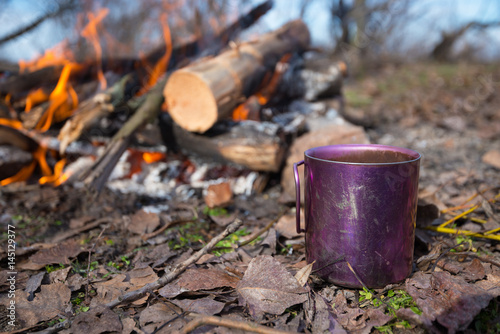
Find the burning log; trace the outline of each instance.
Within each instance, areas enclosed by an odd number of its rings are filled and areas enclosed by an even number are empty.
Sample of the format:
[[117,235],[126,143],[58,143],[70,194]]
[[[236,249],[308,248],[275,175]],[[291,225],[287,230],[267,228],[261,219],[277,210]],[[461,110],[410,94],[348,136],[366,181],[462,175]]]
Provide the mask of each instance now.
[[[73,141],[79,138],[82,133],[108,114],[114,111],[114,107],[126,101],[125,96],[131,93],[127,89],[136,84],[137,76],[132,77],[127,74],[124,78],[104,92],[82,102],[72,116],[66,123],[59,134],[58,139],[61,140],[60,152],[63,153],[68,145]],[[211,52],[215,52],[222,47],[241,30],[251,25],[272,7],[272,1],[265,1],[248,12],[247,14],[243,15],[232,24],[220,32],[211,45]],[[175,46],[170,60],[169,67],[174,67],[187,57],[194,56],[200,52],[202,41],[198,39],[184,44]],[[150,63],[156,63],[167,50],[167,46],[163,45],[158,48],[149,54],[146,58]],[[139,98],[129,102],[128,107],[133,110],[137,109],[140,104],[144,101],[144,98]],[[158,85],[162,87],[165,85],[165,79]]]
[[258,41],[237,46],[214,58],[204,59],[193,65],[173,73],[165,86],[164,93],[170,114],[177,124],[188,131],[203,133],[209,129],[219,120],[229,116],[237,104],[242,102],[242,98],[249,96],[255,92],[267,72],[273,69],[282,56],[288,53],[304,51],[309,46],[310,36],[307,27],[300,19],[289,23],[279,29],[264,36]]

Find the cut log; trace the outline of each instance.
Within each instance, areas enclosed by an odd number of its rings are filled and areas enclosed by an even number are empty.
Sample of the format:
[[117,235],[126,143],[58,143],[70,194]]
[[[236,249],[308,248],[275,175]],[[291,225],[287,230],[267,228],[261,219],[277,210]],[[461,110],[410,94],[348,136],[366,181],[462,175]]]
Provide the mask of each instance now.
[[[175,124],[167,131],[174,136],[169,136],[171,141],[174,138],[176,146],[189,154],[193,154],[219,162],[228,163],[234,163],[256,171],[276,172],[280,170],[284,161],[287,145],[283,131],[279,125],[268,122],[243,121],[236,123],[228,123],[222,122],[220,126],[223,130],[218,133],[214,133],[218,129],[213,129],[205,135],[196,134],[185,130]],[[171,148],[172,142],[166,144]]]
[[289,23],[277,30],[261,37],[257,42],[246,43],[229,50],[214,58],[204,59],[193,65],[173,73],[165,86],[164,93],[170,114],[177,124],[188,131],[203,133],[209,129],[219,120],[229,116],[236,105],[242,102],[242,98],[252,95],[257,89],[268,71],[272,70],[278,61],[287,53],[304,51],[309,46],[310,36],[307,27],[300,19]]

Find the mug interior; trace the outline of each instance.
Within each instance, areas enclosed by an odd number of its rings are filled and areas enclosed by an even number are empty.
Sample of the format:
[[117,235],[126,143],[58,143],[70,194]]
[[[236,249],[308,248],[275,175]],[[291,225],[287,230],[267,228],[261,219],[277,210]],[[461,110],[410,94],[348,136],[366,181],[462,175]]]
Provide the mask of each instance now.
[[334,145],[318,147],[310,149],[305,152],[306,156],[313,159],[322,160],[327,162],[370,165],[391,164],[405,163],[414,161],[420,159],[421,155],[417,152],[409,149],[386,145],[364,144],[347,144],[345,145]]

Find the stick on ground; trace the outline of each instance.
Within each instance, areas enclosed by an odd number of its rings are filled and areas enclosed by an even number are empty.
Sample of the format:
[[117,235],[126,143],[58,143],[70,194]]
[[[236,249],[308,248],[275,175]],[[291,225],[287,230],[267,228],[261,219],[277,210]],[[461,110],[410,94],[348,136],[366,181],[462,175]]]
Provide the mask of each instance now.
[[199,327],[205,325],[223,326],[224,327],[257,333],[264,334],[287,334],[292,333],[287,331],[283,331],[249,322],[244,322],[227,319],[214,316],[202,316],[197,318],[196,318],[190,322],[182,329],[181,333],[185,334],[189,333]]
[[188,268],[187,267],[199,260],[204,255],[211,251],[214,246],[228,235],[234,233],[242,224],[241,219],[237,219],[227,227],[222,233],[215,237],[201,249],[185,261],[181,263],[173,270],[164,274],[160,279],[154,282],[150,283],[139,289],[129,292],[122,296],[106,304],[105,307],[113,308],[123,303],[137,300],[141,298],[151,291],[159,289],[172,281]]

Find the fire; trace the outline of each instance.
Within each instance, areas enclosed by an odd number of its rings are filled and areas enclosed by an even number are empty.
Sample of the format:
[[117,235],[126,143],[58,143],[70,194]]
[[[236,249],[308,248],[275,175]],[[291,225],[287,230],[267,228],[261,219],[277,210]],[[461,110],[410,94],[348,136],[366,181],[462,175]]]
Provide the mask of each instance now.
[[40,88],[30,93],[26,99],[26,101],[25,112],[29,112],[32,108],[32,107],[48,100],[49,99],[49,95],[45,93],[43,89],[41,88]]
[[102,63],[101,65],[102,57],[102,48],[100,44],[100,41],[98,32],[98,28],[104,18],[108,15],[109,11],[107,8],[102,8],[97,14],[89,13],[88,14],[89,23],[84,28],[81,34],[84,37],[93,45],[96,55],[96,59],[98,66],[98,77],[100,84],[101,89],[106,89],[107,83],[102,70]]
[[163,34],[165,42],[166,50],[165,54],[162,57],[156,64],[151,72],[148,80],[144,87],[139,91],[139,95],[143,94],[156,83],[159,78],[162,74],[166,72],[171,57],[172,51],[172,45],[171,34],[170,29],[168,23],[168,18],[166,13],[163,13],[160,18],[160,22],[162,26]]
[[60,179],[63,171],[63,169],[66,163],[66,159],[64,158],[63,158],[55,164],[54,169],[54,173],[51,175],[45,176],[39,179],[39,183],[42,184],[50,183],[54,183]]
[[68,49],[66,40],[65,40],[51,49],[47,50],[42,56],[29,61],[25,61],[21,60],[18,63],[21,72],[31,72],[43,68],[53,66],[64,65],[71,61],[73,57],[72,53]]
[[276,65],[275,71],[270,76],[269,72],[264,78],[262,82],[262,88],[254,95],[249,98],[243,103],[237,106],[234,110],[232,116],[233,120],[240,121],[259,118],[255,114],[259,112],[261,107],[267,104],[274,93],[277,87],[291,57],[291,54],[285,54]]
[[41,170],[43,175],[50,175],[51,173],[50,167],[48,165],[45,157],[47,150],[45,147],[39,146],[33,154],[33,161],[29,165],[24,167],[15,175],[0,181],[0,185],[3,186],[7,185],[11,183],[25,181],[33,174],[34,170],[37,165],[39,166]]
[[64,67],[58,82],[55,88],[49,96],[50,106],[39,121],[35,128],[43,132],[47,131],[50,127],[53,121],[61,121],[71,116],[71,112],[78,106],[78,98],[76,93],[72,86],[68,82],[72,70],[80,68],[80,65],[73,63],[67,63]]
[[12,128],[14,128],[18,130],[22,130],[23,128],[23,126],[21,122],[16,120],[7,119],[3,118],[0,118],[0,125],[3,125],[8,126]]

